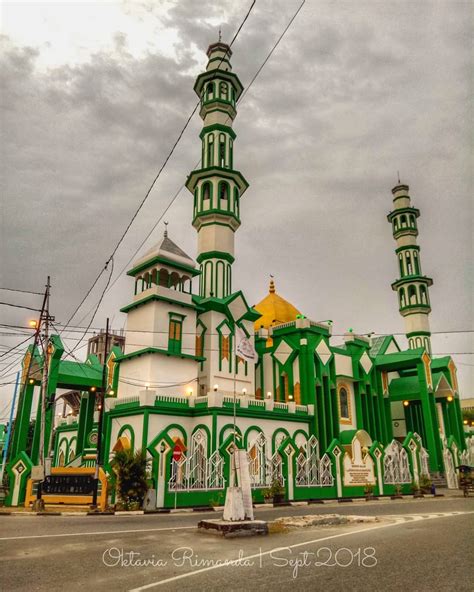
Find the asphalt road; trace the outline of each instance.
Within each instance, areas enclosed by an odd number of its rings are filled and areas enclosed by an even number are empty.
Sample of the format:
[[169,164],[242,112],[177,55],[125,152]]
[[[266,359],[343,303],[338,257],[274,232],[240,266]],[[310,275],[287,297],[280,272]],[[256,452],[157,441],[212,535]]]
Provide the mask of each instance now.
[[[263,536],[228,539],[196,530],[197,520],[217,517],[219,513],[97,517],[89,516],[9,516],[0,518],[0,592],[33,591],[80,591],[104,588],[111,591],[150,590],[263,590],[282,591],[291,589],[337,591],[427,591],[472,590],[474,545],[473,541],[474,499],[440,498],[434,499],[369,502],[277,508],[257,510],[256,518],[270,520],[280,516],[333,513],[379,516],[380,522],[298,529]],[[221,565],[227,561],[237,561],[234,565]]]

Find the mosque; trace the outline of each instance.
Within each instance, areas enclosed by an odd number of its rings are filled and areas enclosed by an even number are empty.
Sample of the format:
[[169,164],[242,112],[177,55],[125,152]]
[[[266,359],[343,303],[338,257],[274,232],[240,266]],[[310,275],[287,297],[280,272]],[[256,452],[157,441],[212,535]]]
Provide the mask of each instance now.
[[[50,338],[52,358],[47,397],[76,394],[76,411],[54,426],[53,406],[47,409],[45,443],[53,430],[52,474],[92,474],[95,466],[98,445],[102,448],[101,500],[114,499],[113,474],[109,463],[116,449],[145,450],[150,460],[150,491],[146,507],[204,506],[222,498],[229,481],[230,461],[235,446],[247,450],[254,502],[263,501],[264,490],[278,481],[289,501],[363,496],[368,484],[377,496],[409,491],[426,476],[456,488],[459,462],[474,463],[473,439],[464,437],[455,364],[450,357],[434,358],[431,353],[429,317],[431,279],[422,273],[417,221],[420,213],[411,203],[408,186],[400,183],[392,189],[393,207],[388,217],[394,236],[399,277],[392,285],[405,326],[409,347],[403,351],[392,335],[371,338],[348,332],[342,342],[333,342],[331,322],[315,322],[279,294],[272,278],[266,297],[253,307],[233,282],[234,244],[248,182],[234,164],[236,104],[244,88],[231,67],[231,47],[220,41],[209,46],[207,69],[197,77],[194,89],[200,99],[201,133],[201,167],[192,171],[185,182],[192,198],[192,224],[199,240],[195,260],[174,243],[166,230],[160,242],[136,261],[127,273],[133,279],[128,299],[121,310],[127,317],[124,347],[118,340],[103,359],[92,350],[84,363],[65,359],[65,349],[58,334]],[[22,386],[7,468],[10,485],[7,504],[30,504],[35,496],[34,468],[37,464],[41,431],[37,420],[31,445],[26,440],[35,388],[40,386],[41,353],[30,348],[25,356]],[[102,434],[98,433],[98,399],[104,365],[107,385]],[[256,362],[237,353],[238,335],[242,335],[256,352]],[[85,497],[52,493],[50,500],[85,501]],[[33,372],[25,372],[32,360]]]

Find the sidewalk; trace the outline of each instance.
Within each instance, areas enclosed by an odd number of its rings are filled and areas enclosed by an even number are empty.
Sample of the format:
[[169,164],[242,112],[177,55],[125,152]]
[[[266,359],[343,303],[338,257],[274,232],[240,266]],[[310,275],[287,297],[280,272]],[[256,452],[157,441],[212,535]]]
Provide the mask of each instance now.
[[[51,505],[43,512],[34,512],[28,508],[22,507],[0,507],[0,517],[3,516],[132,516],[150,514],[178,514],[208,512],[218,512],[223,511],[223,506],[213,507],[180,508],[174,509],[165,508],[149,511],[140,510],[134,511],[92,511],[86,506],[62,505]],[[406,499],[412,500],[415,499],[413,495],[404,495],[401,500],[392,500],[390,496],[382,496],[368,501],[364,498],[348,498],[325,500],[299,501],[286,502],[280,506],[298,507],[303,506],[322,505],[320,504],[336,506],[349,503],[362,504],[368,503],[372,505],[379,503],[385,504],[394,501],[402,501]],[[460,490],[440,489],[436,495],[430,494],[425,494],[421,499],[427,500],[431,499],[462,498],[464,497]],[[272,504],[265,504],[256,504],[254,508],[271,508],[276,507]]]

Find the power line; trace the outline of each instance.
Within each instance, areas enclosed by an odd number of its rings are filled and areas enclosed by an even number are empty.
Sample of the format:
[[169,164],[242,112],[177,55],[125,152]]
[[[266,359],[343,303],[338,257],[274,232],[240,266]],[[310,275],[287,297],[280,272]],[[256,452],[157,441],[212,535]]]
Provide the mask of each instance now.
[[94,319],[100,305],[101,304],[108,287],[113,273],[114,265],[114,260],[112,256],[110,260],[111,266],[110,273],[106,284],[98,302],[94,312],[88,325],[79,341],[75,347],[70,353],[73,354],[74,351],[78,349],[79,345],[85,337]]
[[[67,324],[72,320],[87,298],[103,273],[113,258],[128,232],[149,196],[153,188],[174,152],[183,135],[200,104],[200,101],[198,101],[186,121],[177,138],[159,170],[145,194],[137,209],[135,211],[120,238],[106,262],[104,267],[100,272],[87,292],[70,317]],[[256,0],[253,1],[249,9],[232,40],[230,47],[234,43],[243,26],[247,20],[255,4]],[[220,66],[225,57],[225,55],[221,60],[216,71],[215,77]]]
[[1,301],[0,304],[1,305],[18,308],[29,310],[37,312],[41,312],[40,309],[30,307],[22,305],[15,304]]
[[4,357],[6,355],[12,351],[25,343],[31,339],[31,335],[28,335],[26,339],[22,341],[18,344],[17,345],[12,347],[6,352],[0,355],[0,358]]
[[44,294],[43,293],[25,290],[19,289],[14,289],[10,288],[0,287],[0,290],[15,292],[23,293],[27,294],[38,295],[42,296]]
[[[118,273],[111,285],[110,289],[114,286],[125,270],[155,230],[161,221],[178,197],[181,192],[184,188],[186,184],[182,184],[170,201],[152,228],[126,263]],[[237,104],[240,104],[242,100],[253,84],[261,72],[275,50],[283,38],[293,22],[307,0],[303,0],[272,48],[261,65],[256,72],[242,94],[238,99]],[[90,311],[88,311],[82,318],[80,322],[82,322],[88,315]],[[196,163],[194,167],[195,169],[199,164],[200,158]],[[231,118],[227,115],[226,123]],[[236,35],[230,45],[234,42]]]

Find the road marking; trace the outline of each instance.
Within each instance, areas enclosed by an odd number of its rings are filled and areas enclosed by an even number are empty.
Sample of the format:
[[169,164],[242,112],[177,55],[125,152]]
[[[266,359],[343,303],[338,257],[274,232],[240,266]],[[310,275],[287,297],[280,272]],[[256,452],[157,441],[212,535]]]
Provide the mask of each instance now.
[[169,527],[146,529],[113,530],[107,531],[97,531],[73,533],[48,534],[40,535],[5,537],[0,537],[0,541],[17,540],[47,538],[71,537],[78,536],[103,535],[117,534],[140,533],[164,531],[170,531],[186,529],[196,529],[196,526],[177,526],[173,527]]
[[[375,530],[397,526],[405,524],[404,515],[389,516],[397,521],[395,523],[379,525],[371,527],[357,529],[352,531],[324,537],[291,545],[285,546],[285,549],[291,549],[305,546],[324,541],[330,540],[361,533],[369,532]],[[166,584],[224,567],[229,567],[225,563],[220,565],[214,565],[162,580],[129,590],[129,592],[140,592]],[[262,552],[232,560],[228,560],[229,562],[238,560],[240,562],[258,558],[269,555],[282,547],[277,547],[268,551]],[[466,514],[473,514],[473,510],[465,512],[448,512],[440,514],[431,514],[428,518],[441,518],[451,516],[456,516]],[[411,514],[416,519],[421,521],[426,514]]]

